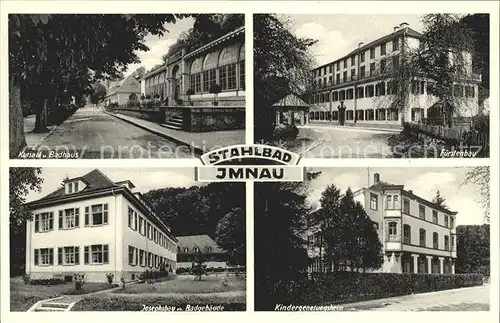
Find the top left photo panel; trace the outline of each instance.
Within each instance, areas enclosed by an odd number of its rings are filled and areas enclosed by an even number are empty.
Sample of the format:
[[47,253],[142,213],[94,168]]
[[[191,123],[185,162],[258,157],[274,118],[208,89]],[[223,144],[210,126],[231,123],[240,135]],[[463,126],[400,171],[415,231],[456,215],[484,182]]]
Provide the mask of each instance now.
[[226,146],[245,143],[245,14],[9,14],[8,25],[9,43],[9,155],[11,159],[118,159],[195,158],[211,150]]

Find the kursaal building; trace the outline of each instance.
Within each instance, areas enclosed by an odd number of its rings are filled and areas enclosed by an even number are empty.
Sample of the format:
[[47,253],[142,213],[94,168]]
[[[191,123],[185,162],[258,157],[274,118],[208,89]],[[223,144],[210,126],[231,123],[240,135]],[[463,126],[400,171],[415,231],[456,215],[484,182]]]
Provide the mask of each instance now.
[[64,180],[61,187],[43,198],[26,204],[33,214],[33,220],[27,222],[26,261],[26,273],[31,275],[31,279],[47,279],[56,277],[71,281],[74,274],[84,274],[87,281],[94,282],[106,282],[108,273],[114,274],[114,283],[119,283],[122,277],[127,281],[137,280],[142,272],[163,267],[174,274],[177,267],[177,240],[166,225],[158,218],[152,208],[142,197],[141,193],[134,191],[135,186],[129,180],[114,182],[100,171],[96,169],[82,176]]
[[[380,179],[380,174],[376,173],[374,177],[374,185],[353,192],[354,200],[360,202],[368,216],[373,222],[382,246],[383,263],[380,268],[366,271],[390,273],[432,273],[455,274],[456,248],[456,217],[457,213],[442,207],[415,194],[412,190],[408,190],[402,185],[397,185],[385,182]],[[309,272],[327,271],[334,264],[329,264],[325,255],[325,248],[320,235],[319,226],[308,235],[308,255],[313,260],[312,265],[308,268]],[[340,264],[343,269],[349,269],[347,264]]]
[[[148,73],[142,80],[145,95],[161,99],[164,116],[165,126],[172,129],[196,132],[237,129],[243,129],[245,120],[245,28],[241,27],[211,42],[192,51],[188,52],[183,48],[179,51],[171,54],[164,65]],[[215,84],[221,91],[217,93],[213,92]]]
[[[402,23],[390,33],[366,44],[360,42],[355,50],[336,60],[316,68],[312,72],[313,82],[309,113],[297,123],[306,123],[310,120],[340,124],[363,124],[373,126],[400,126],[402,121],[417,123],[428,117],[431,108],[439,109],[438,98],[428,93],[429,80],[416,76],[411,81],[411,89],[406,93],[408,105],[402,110],[389,108],[398,87],[391,80],[391,73],[400,67],[401,54],[405,51],[410,51],[418,48],[422,34],[409,27],[408,23]],[[457,79],[453,87],[453,95],[460,98],[454,112],[456,117],[468,118],[478,114],[478,85],[481,81],[481,76],[472,72],[472,54],[463,52],[463,60],[459,64],[465,64],[464,68],[467,75],[464,79]],[[295,118],[300,118],[299,113],[295,111]],[[454,58],[449,56],[452,64]]]

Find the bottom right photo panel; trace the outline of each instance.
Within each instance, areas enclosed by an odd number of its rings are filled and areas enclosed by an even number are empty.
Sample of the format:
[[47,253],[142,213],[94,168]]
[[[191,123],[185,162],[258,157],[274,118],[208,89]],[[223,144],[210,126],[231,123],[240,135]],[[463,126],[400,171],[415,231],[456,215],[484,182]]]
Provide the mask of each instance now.
[[481,167],[393,167],[371,168],[349,167],[307,168],[304,182],[255,183],[254,227],[255,237],[255,311],[490,311],[490,228],[489,224],[490,196],[490,168]]

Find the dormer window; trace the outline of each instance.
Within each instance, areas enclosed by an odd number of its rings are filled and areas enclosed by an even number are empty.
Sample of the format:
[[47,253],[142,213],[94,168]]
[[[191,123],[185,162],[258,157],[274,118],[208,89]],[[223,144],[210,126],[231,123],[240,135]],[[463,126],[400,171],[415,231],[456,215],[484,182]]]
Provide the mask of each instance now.
[[197,247],[194,247],[193,251],[195,252],[199,252],[201,250]]
[[79,181],[73,181],[65,184],[66,188],[66,194],[71,194],[79,192],[82,188],[83,185],[78,185],[80,184]]

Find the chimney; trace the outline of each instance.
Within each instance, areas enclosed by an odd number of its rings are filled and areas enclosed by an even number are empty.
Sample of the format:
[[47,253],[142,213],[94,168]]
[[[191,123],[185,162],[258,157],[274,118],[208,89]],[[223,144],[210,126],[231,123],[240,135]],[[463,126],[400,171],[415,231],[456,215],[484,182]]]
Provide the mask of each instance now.
[[374,176],[374,184],[376,184],[380,182],[380,175],[379,173],[375,173]]
[[412,194],[413,194],[413,191],[412,190],[408,190],[409,193]]
[[410,25],[406,22],[403,22],[400,24],[400,28],[403,29],[408,27]]
[[397,32],[399,30],[399,26],[395,26],[394,28],[394,32]]
[[361,48],[364,44],[364,42],[359,42],[358,44],[358,48]]

